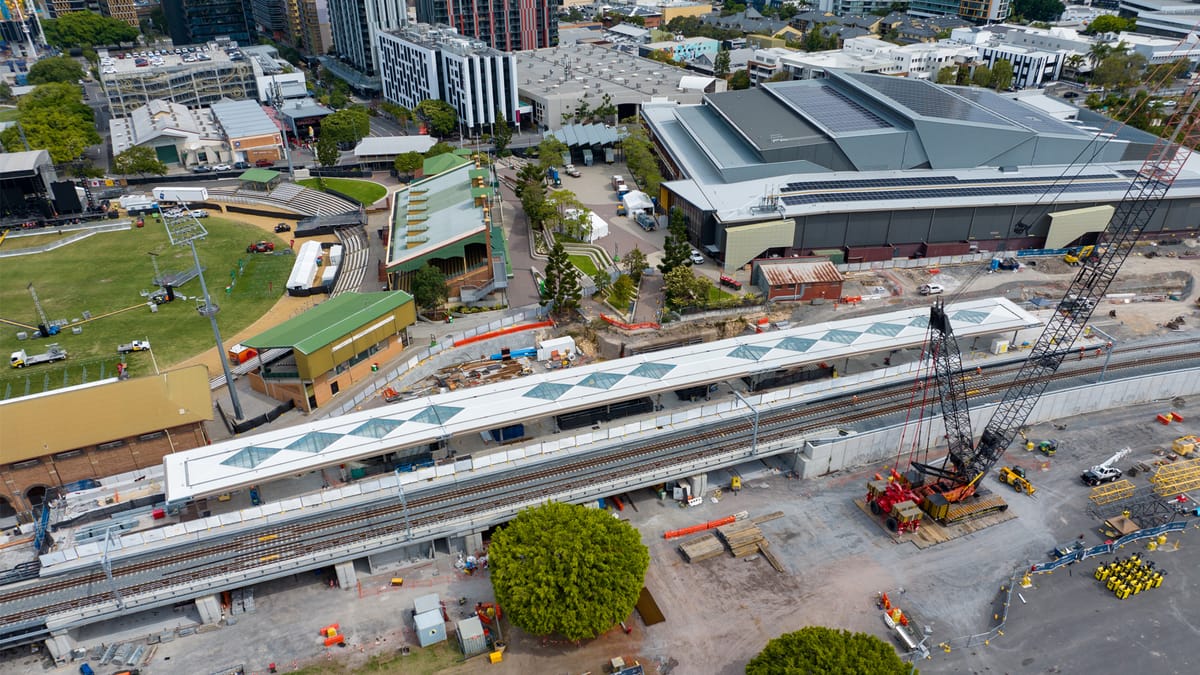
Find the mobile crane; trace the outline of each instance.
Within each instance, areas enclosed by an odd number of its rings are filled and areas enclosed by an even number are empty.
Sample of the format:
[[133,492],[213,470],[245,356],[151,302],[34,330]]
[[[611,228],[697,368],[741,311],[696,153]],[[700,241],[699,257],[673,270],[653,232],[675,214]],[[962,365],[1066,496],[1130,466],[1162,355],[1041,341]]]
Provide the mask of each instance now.
[[949,524],[1008,508],[999,495],[975,496],[982,478],[999,461],[1020,430],[1114,278],[1185,163],[1190,151],[1200,140],[1200,118],[1196,114],[1200,75],[1193,75],[1182,100],[1189,102],[1168,126],[1171,130],[1156,141],[1089,255],[1081,259],[1081,265],[1057,310],[1051,317],[985,427],[977,444],[973,440],[959,348],[943,303],[939,301],[931,309],[927,352],[932,360],[948,442],[948,454],[940,465],[915,462],[905,478],[924,512],[940,522]]

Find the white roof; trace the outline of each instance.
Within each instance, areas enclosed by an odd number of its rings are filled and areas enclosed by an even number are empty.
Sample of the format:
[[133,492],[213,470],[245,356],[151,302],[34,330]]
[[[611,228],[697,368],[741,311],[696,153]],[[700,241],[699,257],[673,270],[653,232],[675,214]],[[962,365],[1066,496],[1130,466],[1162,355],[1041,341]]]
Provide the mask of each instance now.
[[[925,339],[929,308],[914,308],[739,337],[543,373],[513,380],[399,402],[381,408],[242,437],[163,457],[166,498],[172,502],[227,492],[240,487],[430,443],[445,438],[491,430],[518,422],[740,377],[750,374],[845,358],[850,355],[921,345]],[[1039,320],[1005,298],[992,298],[955,303],[947,309],[959,337],[994,334],[1039,325]]]
[[703,91],[707,87],[714,82],[716,78],[703,76],[685,75],[680,78],[678,88],[682,90],[694,90]]
[[631,210],[649,208],[653,208],[653,202],[645,192],[635,190],[627,193],[621,198],[625,204],[627,209]]
[[437,139],[427,135],[413,135],[407,136],[371,137],[364,138],[354,149],[355,156],[360,157],[397,155],[412,152],[424,153],[436,144]]

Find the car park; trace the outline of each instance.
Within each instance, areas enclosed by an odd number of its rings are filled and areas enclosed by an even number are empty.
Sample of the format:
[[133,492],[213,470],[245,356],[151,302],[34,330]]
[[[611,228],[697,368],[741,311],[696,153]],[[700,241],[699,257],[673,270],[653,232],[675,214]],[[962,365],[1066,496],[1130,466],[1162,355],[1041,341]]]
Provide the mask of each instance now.
[[698,251],[692,250],[689,256],[689,261],[694,265],[704,264],[705,260],[704,256]]
[[260,241],[250,245],[246,248],[247,253],[263,253],[272,252],[274,249],[274,243],[267,241]]

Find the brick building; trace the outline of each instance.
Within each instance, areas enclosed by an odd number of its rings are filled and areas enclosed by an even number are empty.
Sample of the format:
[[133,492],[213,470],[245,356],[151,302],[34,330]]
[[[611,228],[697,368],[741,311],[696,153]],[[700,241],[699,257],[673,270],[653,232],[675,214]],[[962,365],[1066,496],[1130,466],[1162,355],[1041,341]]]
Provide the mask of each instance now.
[[214,419],[207,367],[199,365],[129,380],[109,380],[0,402],[0,517],[19,516],[26,519],[34,506],[42,503],[48,490],[80,480],[105,477],[161,464],[162,457],[173,452],[200,447],[210,442],[203,422]]
[[820,298],[835,301],[841,297],[843,277],[834,264],[825,258],[793,258],[774,260],[755,260],[753,264],[752,282],[761,288],[768,300],[795,300],[806,301]]

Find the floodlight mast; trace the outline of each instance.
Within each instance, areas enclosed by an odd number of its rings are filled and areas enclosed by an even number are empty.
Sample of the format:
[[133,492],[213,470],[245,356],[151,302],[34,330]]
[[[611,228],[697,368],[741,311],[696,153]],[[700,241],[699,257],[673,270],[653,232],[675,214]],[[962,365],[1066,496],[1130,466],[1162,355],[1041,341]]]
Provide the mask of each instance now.
[[172,245],[181,246],[186,245],[190,248],[204,299],[204,304],[198,311],[209,318],[219,358],[235,416],[237,420],[245,419],[229,366],[216,318],[219,307],[212,302],[195,245],[195,241],[203,239],[208,235],[203,225],[192,213],[185,202],[179,202],[181,214],[174,217],[168,217],[163,211],[161,205],[156,205]]

